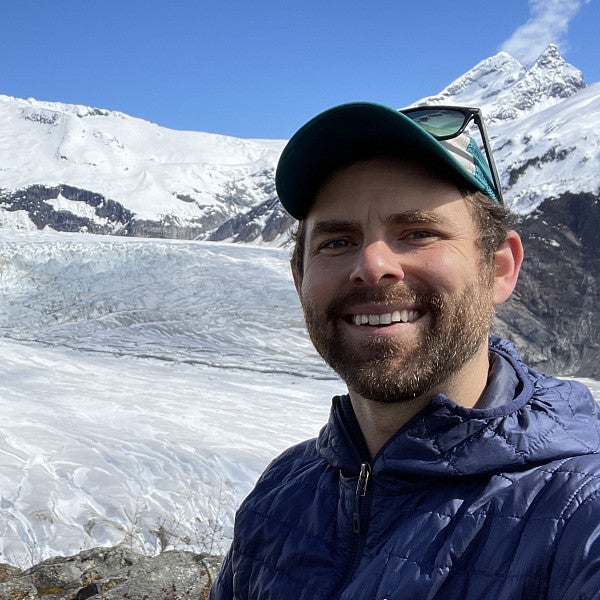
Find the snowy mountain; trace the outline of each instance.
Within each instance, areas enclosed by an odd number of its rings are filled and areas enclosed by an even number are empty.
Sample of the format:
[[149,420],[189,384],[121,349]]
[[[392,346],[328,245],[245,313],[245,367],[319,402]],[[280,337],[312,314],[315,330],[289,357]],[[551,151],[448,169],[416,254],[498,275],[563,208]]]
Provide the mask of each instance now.
[[600,83],[587,86],[580,71],[564,61],[555,45],[551,45],[529,70],[504,52],[483,61],[437,95],[423,99],[415,104],[439,103],[482,107],[486,119],[498,169],[508,201],[518,212],[529,213],[545,199],[557,198],[566,193],[585,193],[600,194],[600,133],[596,125],[600,120]]
[[[197,241],[146,239],[142,236],[215,239],[281,246],[291,221],[279,208],[272,182],[274,165],[284,142],[240,140],[202,133],[173,131],[118,113],[76,106],[0,97],[0,276],[3,290],[0,300],[0,561],[24,565],[48,556],[121,541],[152,551],[166,546],[218,551],[229,544],[233,513],[266,464],[286,446],[316,434],[326,419],[330,396],[345,389],[317,357],[304,331],[302,316],[288,270],[286,249]],[[586,86],[580,74],[551,47],[530,70],[503,53],[484,61],[429,101],[484,105],[508,200],[524,213],[521,226],[528,258],[514,298],[500,309],[498,329],[510,335],[531,361],[548,371],[599,377],[600,188],[600,84]],[[600,400],[600,382],[588,380],[596,398]],[[112,233],[123,237],[64,232]]]
[[551,44],[532,66],[528,68],[506,53],[502,52],[482,61],[472,69],[454,81],[437,95],[422,99],[418,104],[437,103],[476,106],[484,107],[486,119],[493,126],[500,122],[526,118],[530,114],[557,105],[586,87],[582,73],[573,66],[565,62],[555,45]]
[[[278,245],[286,243],[285,233],[293,221],[279,207],[273,184],[274,167],[284,142],[275,140],[246,140],[199,132],[174,131],[121,113],[86,107],[0,96],[0,208],[0,226],[39,229],[47,227],[61,231],[83,231],[133,236],[212,239]],[[529,69],[503,52],[481,62],[436,95],[417,102],[480,105],[484,110],[507,200],[519,212],[528,213],[546,198],[559,198],[563,193],[600,193],[600,133],[595,125],[600,121],[600,83],[587,86],[579,70],[565,62],[552,44]]]
[[0,199],[4,208],[0,221],[3,226],[30,229],[49,227],[61,231],[84,231],[122,235],[194,238],[273,195],[272,170],[283,143],[276,141],[253,141],[199,132],[174,131],[121,113],[78,106],[0,96],[0,127],[3,133],[0,139]]

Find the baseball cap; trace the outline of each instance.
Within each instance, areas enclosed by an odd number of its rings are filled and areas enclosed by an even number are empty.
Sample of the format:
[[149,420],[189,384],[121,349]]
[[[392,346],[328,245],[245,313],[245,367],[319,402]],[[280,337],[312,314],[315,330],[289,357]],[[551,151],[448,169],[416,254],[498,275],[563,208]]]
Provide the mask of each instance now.
[[401,111],[379,104],[367,102],[354,102],[336,106],[321,113],[309,121],[294,134],[285,147],[280,157],[275,178],[277,192],[280,200],[287,212],[297,219],[303,219],[307,215],[316,193],[326,177],[338,168],[358,160],[386,154],[399,154],[413,157],[450,178],[467,189],[479,190],[496,201],[493,179],[486,157],[473,139],[464,133],[450,139],[439,140]]

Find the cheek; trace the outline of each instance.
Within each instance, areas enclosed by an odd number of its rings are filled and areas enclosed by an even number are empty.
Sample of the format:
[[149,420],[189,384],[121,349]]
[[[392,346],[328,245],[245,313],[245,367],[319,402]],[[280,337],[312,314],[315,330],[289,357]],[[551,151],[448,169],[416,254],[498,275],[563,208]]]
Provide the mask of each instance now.
[[314,273],[310,275],[307,271],[303,279],[300,296],[301,300],[310,302],[311,303],[321,303],[329,296],[330,292],[327,278],[323,278]]
[[340,269],[334,269],[330,268],[321,261],[315,261],[307,265],[300,288],[300,298],[307,301],[320,304],[330,301],[343,286],[344,282],[344,277]]
[[478,267],[461,255],[447,253],[436,256],[429,257],[421,263],[418,272],[414,272],[414,275],[428,286],[443,292],[451,293],[464,286],[466,282],[470,281],[477,276],[479,269]]

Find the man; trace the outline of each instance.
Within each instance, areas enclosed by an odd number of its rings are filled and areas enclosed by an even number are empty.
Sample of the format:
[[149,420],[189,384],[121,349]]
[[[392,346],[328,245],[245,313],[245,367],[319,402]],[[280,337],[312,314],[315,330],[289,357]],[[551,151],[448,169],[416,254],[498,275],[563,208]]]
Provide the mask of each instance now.
[[[310,336],[318,352],[346,383],[349,394],[334,398],[330,419],[318,438],[289,449],[270,465],[237,513],[233,543],[209,598],[262,600],[561,599],[600,599],[600,422],[596,404],[584,386],[551,378],[527,367],[509,342],[489,336],[495,306],[506,300],[514,290],[523,254],[521,242],[502,203],[500,187],[479,110],[435,106],[402,112],[366,102],[336,107],[314,118],[296,133],[282,153],[275,182],[283,206],[300,221],[291,267]],[[462,132],[471,120],[479,126],[486,155]]]

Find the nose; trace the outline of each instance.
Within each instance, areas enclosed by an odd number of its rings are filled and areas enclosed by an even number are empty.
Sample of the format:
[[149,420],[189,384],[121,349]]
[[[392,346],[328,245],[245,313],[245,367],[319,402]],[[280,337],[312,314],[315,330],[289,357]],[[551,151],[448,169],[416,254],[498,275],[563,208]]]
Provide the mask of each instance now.
[[350,279],[355,285],[369,285],[373,286],[384,283],[395,283],[404,279],[405,274],[402,265],[401,255],[397,253],[383,240],[377,240],[365,245],[357,256],[357,261],[352,271]]

